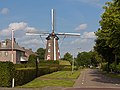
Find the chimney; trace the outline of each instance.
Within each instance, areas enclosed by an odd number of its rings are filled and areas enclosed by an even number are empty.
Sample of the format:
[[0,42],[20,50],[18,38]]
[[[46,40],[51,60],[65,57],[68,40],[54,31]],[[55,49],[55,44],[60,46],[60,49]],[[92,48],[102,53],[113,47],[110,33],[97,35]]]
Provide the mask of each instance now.
[[30,51],[33,51],[31,50],[33,49],[29,48]]
[[25,51],[25,47],[21,47],[24,49]]

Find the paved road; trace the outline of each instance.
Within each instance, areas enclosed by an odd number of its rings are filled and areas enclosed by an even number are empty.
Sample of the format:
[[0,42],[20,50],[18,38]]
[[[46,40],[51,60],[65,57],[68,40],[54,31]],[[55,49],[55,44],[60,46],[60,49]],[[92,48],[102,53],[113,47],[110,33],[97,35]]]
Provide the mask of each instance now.
[[80,76],[77,80],[74,85],[74,88],[69,88],[64,90],[120,90],[120,79],[117,79],[113,78],[115,79],[108,77],[107,77],[101,74],[98,70],[94,69],[87,69],[82,71]]

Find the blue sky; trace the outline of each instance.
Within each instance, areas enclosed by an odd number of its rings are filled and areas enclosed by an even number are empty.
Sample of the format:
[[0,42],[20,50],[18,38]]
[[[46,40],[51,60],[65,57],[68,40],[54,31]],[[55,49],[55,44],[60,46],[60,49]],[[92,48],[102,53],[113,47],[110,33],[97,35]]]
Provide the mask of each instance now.
[[[55,31],[58,32],[71,32],[80,33],[81,35],[81,37],[74,37],[66,38],[62,44],[60,46],[60,51],[62,56],[65,54],[63,53],[70,52],[72,55],[75,51],[75,55],[77,52],[84,51],[90,51],[94,45],[94,41],[95,37],[94,33],[100,26],[99,27],[99,22],[101,19],[101,15],[104,11],[101,7],[105,5],[105,2],[110,1],[112,0],[0,0],[0,41],[11,37],[11,29],[13,29],[15,30],[14,35],[16,39],[19,44],[20,45],[27,48],[31,48],[35,51],[36,49],[40,47],[44,47],[45,44],[43,44],[41,39],[37,36],[27,36],[26,37],[25,32],[29,30],[38,31],[46,31],[51,32],[51,9],[55,9],[56,14],[55,19],[56,22],[54,23],[56,24]],[[62,42],[62,38],[60,38],[60,42]],[[44,41],[45,43],[45,39],[43,36]],[[90,38],[92,39],[87,39]]]

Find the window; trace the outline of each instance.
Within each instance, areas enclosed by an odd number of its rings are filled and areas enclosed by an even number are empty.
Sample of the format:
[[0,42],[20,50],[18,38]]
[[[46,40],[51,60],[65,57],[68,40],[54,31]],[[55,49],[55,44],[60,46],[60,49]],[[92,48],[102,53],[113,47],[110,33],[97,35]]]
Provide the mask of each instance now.
[[48,45],[50,48],[51,44],[51,43],[49,43]]
[[50,52],[50,49],[48,49],[48,52]]
[[2,47],[6,47],[6,41],[2,41],[1,46]]
[[7,56],[8,56],[8,52],[4,52],[4,55]]

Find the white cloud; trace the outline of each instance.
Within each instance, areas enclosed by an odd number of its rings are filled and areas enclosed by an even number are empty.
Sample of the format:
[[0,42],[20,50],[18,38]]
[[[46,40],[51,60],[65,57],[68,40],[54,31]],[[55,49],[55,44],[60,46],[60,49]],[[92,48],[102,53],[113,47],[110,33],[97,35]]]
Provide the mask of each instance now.
[[94,41],[96,37],[94,32],[84,32],[81,36],[81,37],[76,39],[71,42],[71,44],[76,44],[74,43],[80,44],[87,43],[91,40],[92,41]]
[[22,33],[22,34],[26,32],[27,31],[37,31],[37,29],[33,27],[29,27],[27,23],[23,22],[16,22],[14,23],[10,23],[8,27],[9,28],[6,28],[0,31],[0,35],[3,36],[10,36],[12,30],[17,31],[22,31],[22,32],[17,34],[21,34]]
[[39,45],[41,43],[40,40],[39,40],[35,38],[33,39],[31,39],[23,41],[21,44],[26,45],[32,45],[30,44]]
[[33,32],[37,31],[37,29],[33,27],[26,27],[25,31]]
[[84,32],[82,36],[80,37],[88,39],[86,38],[91,39],[97,38],[96,37],[94,32],[93,32]]
[[9,13],[9,9],[7,8],[2,8],[0,12],[0,13],[5,15]]
[[80,24],[79,26],[75,28],[75,31],[78,31],[86,29],[88,26],[87,24]]
[[8,29],[20,30],[24,30],[27,26],[27,23],[23,22],[18,22],[20,23],[16,22],[18,23],[13,23],[9,24],[9,28]]
[[16,31],[17,30],[23,30],[27,27],[27,23],[21,22],[19,23],[13,23],[9,24],[8,28],[1,30],[0,33],[1,36],[9,36],[11,33],[12,29]]

